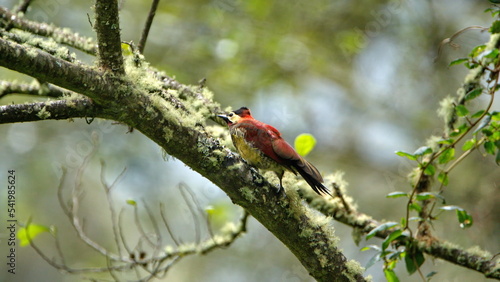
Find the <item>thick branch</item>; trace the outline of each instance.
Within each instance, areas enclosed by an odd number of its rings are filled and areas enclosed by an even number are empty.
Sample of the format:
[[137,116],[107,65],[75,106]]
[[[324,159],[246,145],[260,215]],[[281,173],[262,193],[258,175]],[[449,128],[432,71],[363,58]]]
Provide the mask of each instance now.
[[[52,56],[42,51],[14,43],[8,41],[0,38],[0,66],[29,75],[36,78],[40,81],[45,81],[90,97],[97,103],[104,99],[114,99],[116,94],[114,91],[117,87],[116,83],[122,83],[102,74],[91,68],[81,65],[73,64],[61,59]],[[111,97],[105,97],[106,93],[112,95]],[[104,91],[94,91],[101,88]]]
[[103,68],[111,71],[117,74],[125,74],[121,48],[120,29],[119,21],[118,4],[117,0],[96,0],[95,9],[96,14],[94,27],[97,34],[99,61],[99,65]]
[[46,37],[52,37],[56,42],[73,47],[88,54],[95,55],[97,54],[97,46],[92,38],[83,37],[71,32],[67,29],[58,28],[52,25],[30,21],[10,12],[3,7],[0,7],[0,18],[4,23],[16,28],[35,34]]
[[72,99],[23,104],[4,105],[0,106],[0,124],[46,120],[52,119],[57,120],[73,118],[83,118],[106,117],[105,113],[101,107],[93,104],[89,98],[80,98],[76,99]]

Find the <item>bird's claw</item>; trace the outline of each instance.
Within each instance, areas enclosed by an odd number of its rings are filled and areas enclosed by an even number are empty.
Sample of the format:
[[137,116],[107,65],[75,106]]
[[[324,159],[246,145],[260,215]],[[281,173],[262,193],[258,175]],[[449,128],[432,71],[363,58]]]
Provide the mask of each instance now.
[[280,185],[278,186],[276,186],[276,190],[275,191],[276,195],[284,197],[286,197],[285,189]]

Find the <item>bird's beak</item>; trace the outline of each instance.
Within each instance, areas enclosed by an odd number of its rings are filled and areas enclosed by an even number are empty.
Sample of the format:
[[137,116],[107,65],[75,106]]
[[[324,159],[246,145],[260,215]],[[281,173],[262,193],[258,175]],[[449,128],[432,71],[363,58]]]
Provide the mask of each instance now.
[[225,121],[226,121],[227,124],[231,124],[232,123],[229,119],[227,115],[222,114],[218,115],[217,116],[221,118]]

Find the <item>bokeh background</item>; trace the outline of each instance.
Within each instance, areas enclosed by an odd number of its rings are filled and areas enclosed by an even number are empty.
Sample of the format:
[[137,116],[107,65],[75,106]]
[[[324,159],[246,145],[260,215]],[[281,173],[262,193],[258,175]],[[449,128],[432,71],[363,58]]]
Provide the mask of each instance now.
[[[447,67],[453,59],[464,57],[473,47],[488,41],[488,35],[477,30],[467,31],[457,38],[455,47],[443,46],[438,54],[440,42],[462,28],[474,25],[489,26],[494,19],[483,11],[491,6],[487,0],[395,1],[290,1],[230,0],[196,1],[161,1],[145,52],[146,59],[154,66],[186,84],[197,84],[203,77],[223,108],[246,106],[251,108],[255,117],[278,128],[290,143],[299,133],[311,133],[318,139],[317,147],[307,158],[325,173],[343,171],[349,184],[348,192],[356,201],[360,210],[378,219],[399,221],[406,211],[404,199],[386,199],[385,195],[394,191],[408,191],[410,187],[405,178],[413,165],[393,153],[397,150],[414,152],[430,135],[441,135],[443,123],[436,113],[439,101],[448,95],[454,95],[468,70],[459,66]],[[174,235],[186,242],[196,240],[195,223],[201,227],[201,238],[209,237],[200,215],[193,218],[188,205],[214,208],[212,226],[215,233],[226,219],[236,222],[241,212],[220,189],[173,158],[163,155],[161,148],[137,131],[127,134],[127,126],[96,119],[90,126],[83,120],[72,120],[0,125],[0,180],[6,182],[7,169],[15,169],[17,177],[17,219],[24,222],[31,217],[34,223],[56,226],[67,263],[73,267],[106,266],[106,262],[79,241],[59,206],[56,192],[65,166],[68,171],[64,190],[67,197],[84,156],[95,151],[84,171],[81,211],[88,234],[104,245],[112,246],[113,239],[106,199],[101,185],[101,170],[107,183],[112,183],[125,168],[125,174],[112,190],[114,207],[125,212],[124,226],[133,246],[138,236],[133,220],[133,208],[125,203],[127,199],[135,199],[142,208],[145,202],[157,217],[160,203],[164,204]],[[254,219],[250,219],[247,234],[228,248],[215,251],[207,255],[184,258],[169,271],[164,280],[175,281],[312,281],[307,272],[290,252]],[[461,230],[453,212],[442,214],[434,226],[434,234],[467,248],[478,246],[496,254],[500,246],[499,195],[500,172],[492,157],[485,158],[481,152],[475,152],[450,174],[451,180],[444,195],[448,204],[458,205],[471,212],[475,221],[471,229]],[[52,0],[34,2],[27,14],[28,19],[45,21],[69,28],[83,35],[95,37],[87,17],[94,15],[89,1]],[[62,274],[48,265],[30,248],[17,246],[17,275],[8,275],[2,258],[0,281],[79,281],[90,275],[79,276]],[[122,40],[137,42],[150,5],[149,1],[120,1]],[[479,274],[442,261],[428,258],[423,267],[424,274],[436,270],[435,281],[480,281],[485,279]],[[349,259],[354,259],[365,265],[375,253],[359,251],[363,246],[380,243],[376,238],[355,246],[349,227],[334,223],[341,247]],[[50,234],[43,234],[35,241],[52,257],[57,257]],[[0,99],[0,104],[44,100],[40,98],[13,95]],[[29,77],[0,68],[0,79],[32,81]],[[377,281],[384,281],[380,262],[365,271]],[[417,274],[409,277],[402,263],[396,270],[402,281],[421,281]],[[6,229],[0,228],[0,254],[6,254]],[[180,183],[196,195],[195,200],[182,197]],[[80,60],[93,65],[94,58],[76,51]],[[13,7],[18,1],[0,0],[0,6]],[[2,187],[0,195],[1,206],[5,207],[6,190]],[[6,210],[0,210],[1,227],[5,225]],[[486,102],[486,96],[474,102],[477,108]],[[147,227],[147,214],[139,207],[141,217]],[[172,243],[163,229],[166,244]],[[493,108],[500,110],[498,98]],[[101,159],[107,164],[102,171]]]

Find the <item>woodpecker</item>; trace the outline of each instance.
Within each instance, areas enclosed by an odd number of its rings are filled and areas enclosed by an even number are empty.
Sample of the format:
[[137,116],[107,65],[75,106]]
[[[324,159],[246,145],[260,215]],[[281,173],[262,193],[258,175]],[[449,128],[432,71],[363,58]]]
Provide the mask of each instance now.
[[243,107],[228,114],[217,115],[226,122],[229,128],[232,141],[242,158],[247,161],[250,165],[260,169],[274,171],[279,179],[278,193],[283,188],[282,183],[282,178],[286,170],[290,171],[296,175],[299,173],[317,194],[321,195],[326,194],[331,196],[330,191],[322,184],[323,179],[317,168],[300,156],[282,137],[280,132],[274,127],[259,121],[253,118],[250,111],[247,107]]

